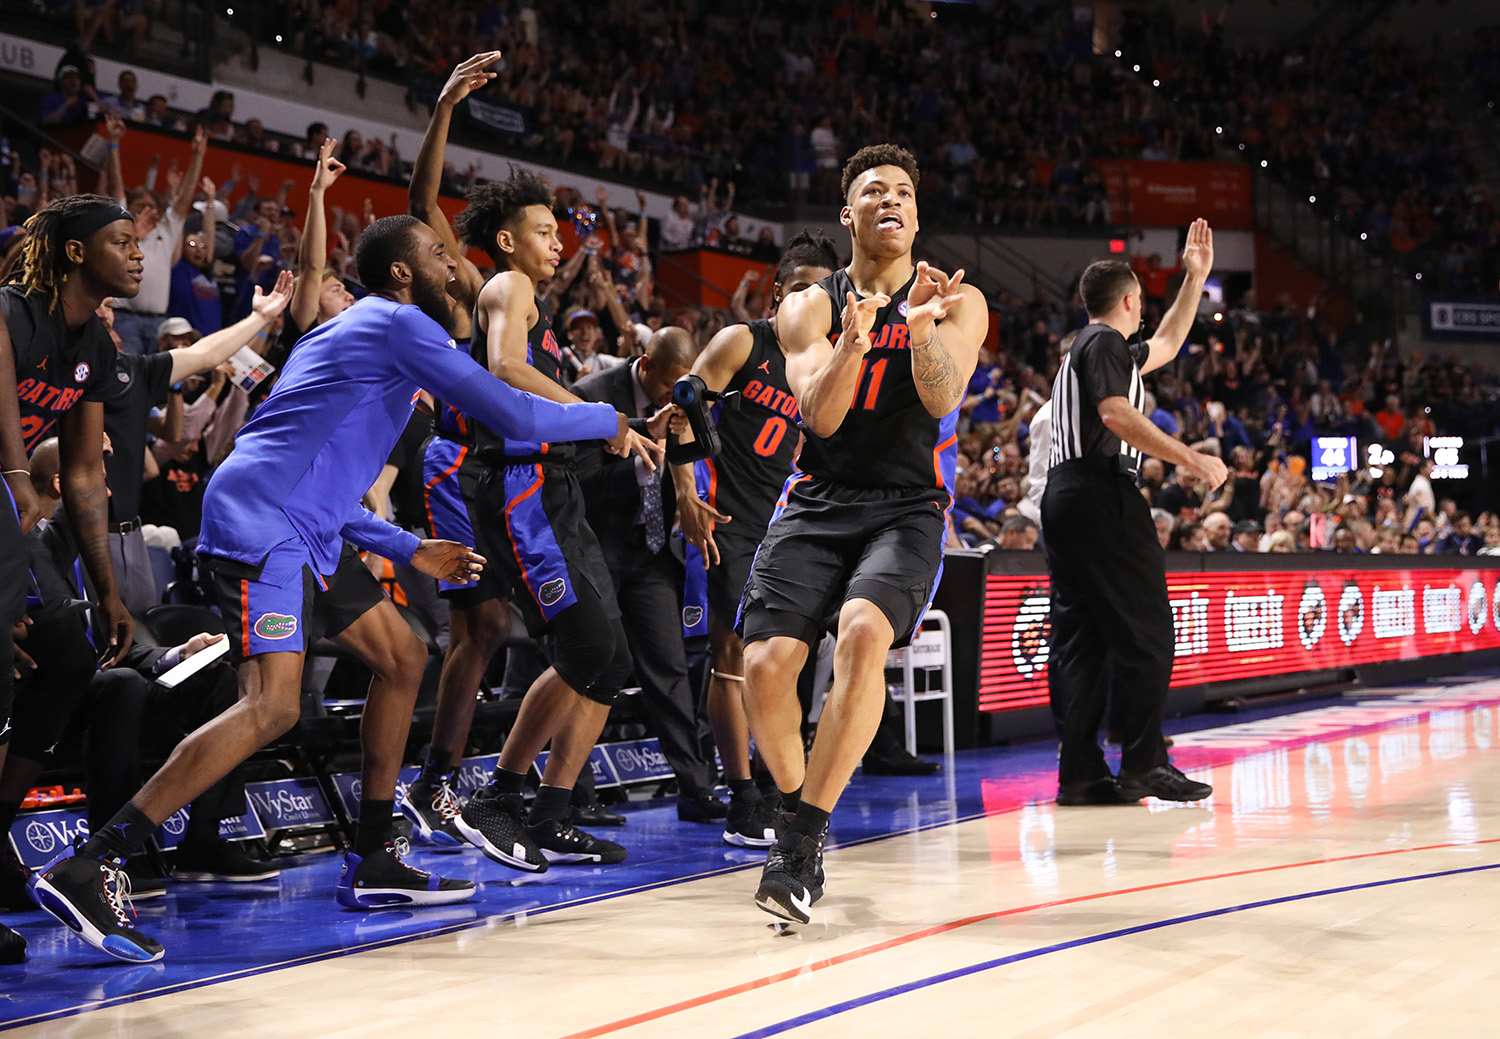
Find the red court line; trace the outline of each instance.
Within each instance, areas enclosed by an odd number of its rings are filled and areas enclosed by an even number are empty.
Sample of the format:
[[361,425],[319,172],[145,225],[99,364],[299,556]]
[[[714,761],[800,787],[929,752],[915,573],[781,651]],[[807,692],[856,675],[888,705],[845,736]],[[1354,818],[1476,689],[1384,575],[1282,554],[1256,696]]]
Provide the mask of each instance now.
[[1452,842],[1402,849],[1391,849],[1241,870],[1070,897],[965,917],[900,936],[860,949],[752,980],[565,1036],[560,1039],[590,1039],[653,1021],[751,991],[860,959],[923,939],[979,923],[1039,910],[1065,906],[1124,895],[1153,891],[1210,881],[1263,874],[1285,870],[1403,854],[1500,843],[1500,837],[1469,842]]

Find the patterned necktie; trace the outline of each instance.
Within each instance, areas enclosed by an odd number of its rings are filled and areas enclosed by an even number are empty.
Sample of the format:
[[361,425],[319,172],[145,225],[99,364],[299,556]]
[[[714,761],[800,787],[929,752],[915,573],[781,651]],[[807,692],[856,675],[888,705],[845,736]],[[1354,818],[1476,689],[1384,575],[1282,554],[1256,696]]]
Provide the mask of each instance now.
[[659,470],[643,472],[640,477],[641,510],[640,514],[648,549],[653,555],[659,553],[666,544],[660,474]]

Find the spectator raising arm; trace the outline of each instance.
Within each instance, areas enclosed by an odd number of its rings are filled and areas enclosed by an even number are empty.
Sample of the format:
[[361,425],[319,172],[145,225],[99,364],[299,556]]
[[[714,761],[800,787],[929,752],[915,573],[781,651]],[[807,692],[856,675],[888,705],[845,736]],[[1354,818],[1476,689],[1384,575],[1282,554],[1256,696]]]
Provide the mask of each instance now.
[[120,156],[120,147],[127,128],[124,120],[115,111],[108,111],[105,117],[108,155],[101,177],[100,194],[114,199],[122,205],[126,205],[126,190]]
[[408,195],[410,213],[428,225],[443,242],[446,252],[457,261],[456,283],[450,286],[450,293],[458,305],[456,309],[470,315],[485,280],[478,269],[466,256],[439,204],[439,197],[446,141],[454,108],[471,92],[494,78],[497,74],[484,68],[500,57],[500,51],[491,51],[474,56],[457,66],[451,74],[438,99],[412,169]]
[[[196,130],[192,144],[191,159],[187,170],[180,182],[175,186],[173,196],[169,201],[169,208],[179,221],[184,221],[191,211],[193,199],[198,186],[207,149],[208,136],[205,128],[200,125]],[[180,254],[182,236],[178,235],[178,253]],[[179,257],[174,255],[173,262]]]
[[291,303],[290,315],[298,330],[308,330],[315,324],[319,315],[319,302],[323,284],[323,274],[327,261],[327,223],[324,205],[325,191],[347,168],[332,155],[334,143],[331,139],[324,141],[320,148],[310,189],[306,219],[297,255],[296,286]]

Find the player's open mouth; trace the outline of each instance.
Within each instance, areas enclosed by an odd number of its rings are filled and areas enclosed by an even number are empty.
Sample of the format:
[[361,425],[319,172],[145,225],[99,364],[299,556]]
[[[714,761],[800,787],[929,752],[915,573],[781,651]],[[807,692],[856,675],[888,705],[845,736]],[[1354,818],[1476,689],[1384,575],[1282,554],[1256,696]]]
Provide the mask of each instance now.
[[892,213],[881,218],[877,223],[877,228],[884,230],[895,230],[903,228],[904,224],[899,215]]

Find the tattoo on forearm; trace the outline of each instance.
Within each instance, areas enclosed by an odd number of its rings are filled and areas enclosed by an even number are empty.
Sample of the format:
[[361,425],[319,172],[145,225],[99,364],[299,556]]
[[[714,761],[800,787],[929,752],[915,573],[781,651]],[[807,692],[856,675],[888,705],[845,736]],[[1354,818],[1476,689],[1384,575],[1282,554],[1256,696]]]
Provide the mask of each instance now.
[[912,365],[913,375],[919,390],[923,389],[944,399],[954,400],[954,407],[958,402],[955,398],[963,391],[964,385],[953,359],[942,343],[938,326],[934,324],[929,336],[924,342],[912,344]]
[[73,530],[81,558],[99,592],[105,594],[114,589],[114,574],[108,539],[108,495],[103,481],[91,483],[76,487],[67,504],[67,514]]

